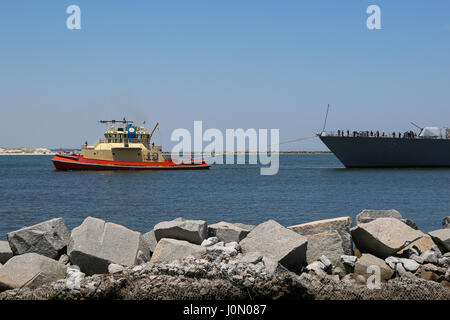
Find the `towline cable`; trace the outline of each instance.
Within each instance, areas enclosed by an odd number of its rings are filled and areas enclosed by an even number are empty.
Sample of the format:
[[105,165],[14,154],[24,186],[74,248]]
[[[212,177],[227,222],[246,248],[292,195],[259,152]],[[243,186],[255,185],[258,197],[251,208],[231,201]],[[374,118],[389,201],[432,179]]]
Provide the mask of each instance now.
[[[292,143],[299,141],[302,141],[312,139],[317,137],[317,134],[313,136],[301,137],[299,138],[288,140],[273,144],[267,145],[266,148],[271,147],[276,145],[280,145]],[[213,157],[222,155],[233,154],[252,153],[260,153],[257,151],[249,151],[245,150],[243,151],[229,151],[225,152],[213,153],[215,155],[212,155]],[[202,153],[202,160],[204,155],[208,156],[212,154],[210,153]],[[201,158],[195,157],[191,159],[194,161]]]

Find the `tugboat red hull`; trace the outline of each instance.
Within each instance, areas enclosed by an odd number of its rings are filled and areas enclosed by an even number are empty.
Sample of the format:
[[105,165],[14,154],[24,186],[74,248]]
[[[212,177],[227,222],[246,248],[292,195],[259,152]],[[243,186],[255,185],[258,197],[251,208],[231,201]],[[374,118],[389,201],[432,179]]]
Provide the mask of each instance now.
[[194,161],[189,163],[176,163],[169,159],[163,162],[134,162],[116,161],[92,159],[85,158],[81,155],[75,154],[68,155],[62,154],[58,154],[51,160],[57,170],[194,170],[209,169],[210,165],[205,162]]

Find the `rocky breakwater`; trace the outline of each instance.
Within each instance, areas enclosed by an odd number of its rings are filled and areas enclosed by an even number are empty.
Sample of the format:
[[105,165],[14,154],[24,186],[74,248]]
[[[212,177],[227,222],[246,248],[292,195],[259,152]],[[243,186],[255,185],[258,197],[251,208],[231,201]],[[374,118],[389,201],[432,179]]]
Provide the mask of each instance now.
[[207,221],[178,219],[159,223],[149,232],[142,234],[111,222],[89,217],[69,233],[61,217],[9,233],[7,242],[0,243],[0,299],[256,299],[450,299],[450,268],[449,237],[444,218],[443,228],[426,234],[414,228],[415,224],[390,210],[365,210],[358,215],[355,227],[349,216],[284,227],[272,219],[255,226],[222,221],[208,226]]

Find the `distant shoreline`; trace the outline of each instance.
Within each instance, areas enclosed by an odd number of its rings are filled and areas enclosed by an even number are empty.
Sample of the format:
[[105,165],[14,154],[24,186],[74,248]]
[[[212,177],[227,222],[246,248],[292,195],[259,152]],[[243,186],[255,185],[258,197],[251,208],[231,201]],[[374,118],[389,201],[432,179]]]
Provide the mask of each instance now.
[[[0,156],[25,155],[57,155],[58,151],[45,148],[34,149],[28,148],[0,148]],[[330,151],[279,151],[278,154],[288,155],[290,154],[295,155],[300,154],[309,154],[313,155],[324,154],[334,154]],[[234,152],[235,155],[239,155],[246,154],[244,155],[254,154],[258,154],[255,152]],[[80,150],[74,149],[67,152],[80,152]],[[164,155],[170,155],[170,152],[163,152]],[[195,155],[199,155],[202,153],[194,152]],[[269,151],[266,153],[271,154],[271,152]],[[220,153],[219,155],[225,153]]]

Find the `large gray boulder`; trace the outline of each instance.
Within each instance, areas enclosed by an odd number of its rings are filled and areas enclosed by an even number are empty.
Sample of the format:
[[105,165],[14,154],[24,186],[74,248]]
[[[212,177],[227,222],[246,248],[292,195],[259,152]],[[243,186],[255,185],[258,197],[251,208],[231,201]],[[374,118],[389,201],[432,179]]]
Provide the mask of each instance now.
[[365,209],[359,213],[356,217],[356,224],[358,225],[362,223],[368,223],[376,219],[381,218],[391,218],[402,219],[402,216],[400,212],[396,210],[392,209],[388,210],[381,210]]
[[108,273],[108,264],[113,263],[120,264],[126,266],[132,266],[138,264],[142,254],[147,260],[150,258],[150,251],[148,245],[140,233],[129,229],[123,226],[92,217],[87,217],[81,225],[73,229],[67,251],[70,258],[71,263],[80,267],[81,271],[88,275]]
[[450,229],[446,228],[448,229],[441,229],[430,232],[429,234],[433,239],[433,240],[447,251],[450,251]]
[[14,255],[20,255],[26,253],[37,253],[54,259],[58,258],[60,254],[67,245],[70,238],[70,234],[64,221],[63,218],[56,218],[38,224],[33,226],[27,227],[11,232],[7,234],[8,241]]
[[13,253],[8,242],[6,241],[0,241],[0,264],[5,264],[13,255]]
[[12,257],[0,270],[0,292],[11,289],[25,287],[34,288],[48,282],[66,278],[66,267],[61,264],[57,261],[48,257],[34,253],[26,253],[26,254]]
[[173,239],[184,240],[196,244],[201,244],[208,236],[208,231],[206,222],[202,220],[186,220],[182,218],[178,218],[171,221],[167,221],[158,223],[154,228],[155,236],[157,241],[163,238],[169,238]]
[[370,254],[362,254],[362,256],[356,261],[354,269],[354,273],[362,275],[367,278],[374,274],[373,270],[370,269],[374,266],[379,267],[380,271],[381,280],[386,281],[390,279],[394,275],[394,270],[388,265],[387,265],[385,261],[377,257]]
[[214,224],[208,226],[208,237],[218,237],[219,241],[223,241],[227,243],[230,242],[239,242],[247,236],[250,231],[249,229],[245,229],[234,224],[229,222],[221,221],[221,222]]
[[307,259],[307,263],[310,264],[319,259],[324,254],[331,262],[335,266],[344,267],[340,259],[342,255],[345,255],[343,248],[342,238],[336,230],[331,231],[317,234],[309,235],[305,236],[308,242],[306,255]]
[[419,239],[425,235],[421,231],[415,230],[408,226],[406,224],[395,218],[379,218],[368,223],[362,223],[353,228],[351,232],[355,245],[361,252],[370,253],[382,259],[384,259],[410,244],[410,243]]
[[153,253],[157,244],[158,241],[156,239],[154,230],[151,230],[143,235],[144,240],[147,242],[150,252],[152,252]]
[[352,241],[350,231],[352,225],[352,221],[350,217],[346,216],[347,217],[343,217],[321,220],[287,227],[291,230],[301,235],[305,236],[323,233],[326,232],[337,231],[341,238],[342,242],[342,247],[346,255],[353,255]]
[[206,248],[183,240],[179,240],[166,238],[164,238],[159,241],[151,258],[150,262],[155,264],[158,263],[168,263],[172,262],[176,260],[180,260],[188,256],[192,256],[198,258],[207,251]]
[[300,270],[302,266],[306,264],[306,259],[307,239],[295,232],[284,227],[272,219],[255,227],[240,243],[243,254],[250,252],[259,252],[262,256],[267,256],[272,258],[285,267],[292,270]]
[[356,224],[367,223],[379,218],[395,218],[403,222],[412,228],[416,230],[418,229],[418,228],[414,221],[410,219],[404,219],[399,211],[393,209],[385,210],[381,210],[365,209],[359,213],[356,217]]

